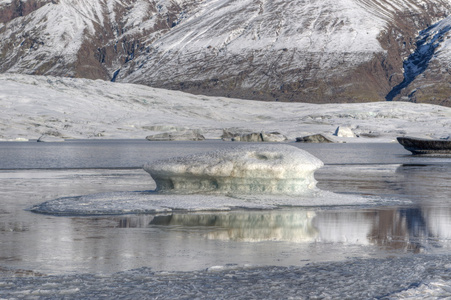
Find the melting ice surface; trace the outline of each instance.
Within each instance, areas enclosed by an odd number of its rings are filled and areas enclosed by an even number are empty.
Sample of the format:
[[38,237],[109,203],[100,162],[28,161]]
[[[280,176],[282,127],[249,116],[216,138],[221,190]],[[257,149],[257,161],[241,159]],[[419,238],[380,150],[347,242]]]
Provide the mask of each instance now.
[[307,152],[293,146],[268,144],[270,145],[249,145],[223,149],[205,153],[154,161],[146,164],[144,168],[156,182],[156,191],[105,193],[56,199],[34,206],[31,210],[35,212],[66,215],[113,214],[136,213],[155,213],[177,211],[229,210],[238,208],[261,209],[272,209],[282,206],[306,206],[367,204],[375,200],[359,196],[341,195],[319,190],[313,172],[323,166],[323,162]]
[[153,178],[157,185],[157,191],[202,192],[215,192],[237,194],[270,194],[301,195],[312,194],[316,188],[316,181],[314,177],[314,171],[323,166],[322,161],[305,151],[292,146],[282,145],[251,145],[216,151],[203,154],[197,154],[179,158],[162,160],[146,164],[144,168]]

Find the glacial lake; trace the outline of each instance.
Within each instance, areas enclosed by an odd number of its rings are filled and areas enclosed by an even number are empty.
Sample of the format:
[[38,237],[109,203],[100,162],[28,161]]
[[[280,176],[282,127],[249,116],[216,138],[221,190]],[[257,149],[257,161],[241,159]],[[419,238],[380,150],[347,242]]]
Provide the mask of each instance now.
[[154,180],[141,168],[144,163],[152,160],[208,151],[236,144],[221,141],[183,142],[150,142],[143,140],[76,140],[59,143],[0,142],[0,273],[9,274],[14,270],[50,275],[85,274],[108,274],[145,267],[154,271],[177,272],[191,272],[219,266],[233,266],[237,268],[305,266],[314,263],[341,263],[353,259],[384,259],[396,257],[412,261],[419,255],[436,258],[451,252],[451,158],[413,156],[397,143],[383,144],[313,144],[289,143],[319,157],[326,165],[315,173],[320,189],[342,194],[370,195],[390,200],[388,205],[369,205],[322,207],[286,207],[274,210],[240,210],[224,212],[178,213],[157,215],[57,216],[33,213],[27,210],[31,206],[56,198],[107,192],[151,190],[155,188]]

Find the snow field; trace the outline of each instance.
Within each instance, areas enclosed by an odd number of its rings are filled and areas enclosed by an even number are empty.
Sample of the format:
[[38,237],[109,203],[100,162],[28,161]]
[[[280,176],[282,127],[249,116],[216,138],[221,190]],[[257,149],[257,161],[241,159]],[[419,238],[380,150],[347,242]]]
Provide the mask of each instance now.
[[218,97],[197,96],[180,92],[152,88],[140,85],[113,83],[97,80],[76,79],[10,74],[0,74],[0,140],[20,140],[37,139],[43,135],[50,135],[68,139],[104,138],[109,139],[142,139],[151,134],[183,129],[197,130],[207,138],[220,139],[224,128],[237,132],[280,132],[293,141],[296,137],[320,133],[332,135],[338,126],[349,127],[359,138],[337,138],[338,141],[355,142],[394,142],[396,137],[402,135],[425,136],[437,138],[448,137],[451,124],[451,108],[424,104],[417,104],[402,102],[384,102],[349,104],[328,104],[284,103],[249,101]]

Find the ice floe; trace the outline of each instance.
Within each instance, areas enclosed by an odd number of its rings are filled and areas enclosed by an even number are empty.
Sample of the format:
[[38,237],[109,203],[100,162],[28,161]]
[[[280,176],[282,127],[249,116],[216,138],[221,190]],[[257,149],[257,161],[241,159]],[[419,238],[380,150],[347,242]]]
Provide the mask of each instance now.
[[198,192],[214,192],[238,194],[278,194],[297,195],[312,194],[316,189],[316,181],[314,177],[314,171],[323,166],[322,161],[305,151],[289,145],[251,145],[218,150],[213,152],[157,161],[145,165],[144,169],[150,174],[157,184],[157,191],[163,192],[174,191],[189,193]]
[[62,215],[90,215],[147,213],[154,214],[181,211],[191,212],[208,211],[224,211],[238,209],[276,209],[282,207],[362,205],[372,205],[382,202],[381,198],[339,194],[317,189],[313,172],[324,164],[320,160],[308,153],[295,147],[283,144],[259,144],[233,147],[216,151],[157,161],[147,164],[143,167],[154,178],[157,187],[155,191],[115,192],[60,198],[34,206],[30,210],[35,212]]
[[242,209],[277,209],[283,207],[313,207],[336,206],[348,206],[355,205],[368,206],[394,203],[398,201],[371,196],[348,195],[319,190],[314,196],[267,195],[216,195],[194,194],[189,195],[183,194],[163,194],[152,191],[122,192],[101,193],[71,197],[65,197],[52,200],[33,206],[28,210],[38,213],[69,216],[76,215],[111,215],[134,214],[155,214],[175,212],[228,211]]

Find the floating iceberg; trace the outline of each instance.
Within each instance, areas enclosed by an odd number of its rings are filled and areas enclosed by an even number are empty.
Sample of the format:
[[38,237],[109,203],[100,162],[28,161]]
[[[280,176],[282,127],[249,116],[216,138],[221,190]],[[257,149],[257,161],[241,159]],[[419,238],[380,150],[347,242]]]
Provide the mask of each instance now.
[[170,159],[161,160],[149,163],[144,166],[144,170],[148,172],[155,181],[157,186],[156,192],[191,193],[251,194],[290,195],[302,195],[311,194],[317,190],[314,175],[315,170],[323,166],[322,161],[305,151],[289,145],[248,145],[205,153]]
[[147,164],[143,167],[154,179],[157,187],[155,191],[116,192],[59,198],[33,206],[29,210],[34,212],[58,215],[148,214],[154,214],[178,212],[225,211],[237,209],[274,209],[282,207],[353,205],[373,205],[381,203],[381,199],[351,195],[342,195],[317,189],[313,172],[324,165],[319,159],[304,151],[292,146],[280,144],[258,145],[241,145],[233,148],[176,158],[156,161]]

